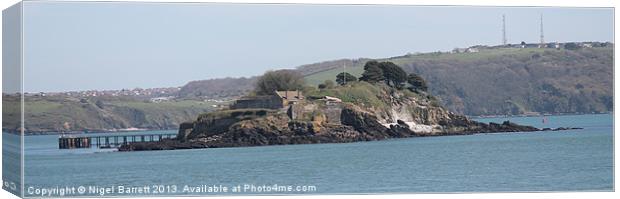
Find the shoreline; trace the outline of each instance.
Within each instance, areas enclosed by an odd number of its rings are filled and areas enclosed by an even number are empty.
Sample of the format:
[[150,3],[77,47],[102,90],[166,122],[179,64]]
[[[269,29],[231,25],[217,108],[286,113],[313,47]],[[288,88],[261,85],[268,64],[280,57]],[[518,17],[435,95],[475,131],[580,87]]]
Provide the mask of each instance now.
[[319,142],[297,143],[284,143],[260,145],[247,145],[211,146],[203,143],[181,142],[176,139],[167,139],[160,141],[137,143],[131,143],[122,145],[114,152],[125,152],[148,151],[182,150],[203,149],[228,148],[236,148],[259,147],[274,146],[297,145],[331,144],[341,144],[361,142],[370,142],[394,140],[413,138],[438,137],[466,136],[479,135],[492,135],[499,134],[522,133],[542,133],[557,132],[564,133],[568,131],[585,129],[581,127],[557,127],[555,128],[537,128],[537,130],[531,131],[506,131],[484,132],[465,132],[429,135],[416,135],[401,137],[387,137],[383,139],[349,141]]
[[549,114],[529,115],[485,115],[475,116],[467,115],[468,118],[473,119],[482,119],[503,118],[511,118],[534,117],[556,116],[568,116],[589,115],[613,115],[612,111],[604,113],[559,113]]
[[[473,116],[467,116],[468,118],[473,119],[482,119],[505,118],[514,118],[533,117],[556,116],[566,116],[589,115],[613,115],[613,112],[609,112],[607,113],[565,113],[545,115],[495,115]],[[180,130],[176,128],[166,129],[150,129],[130,128],[127,129],[109,130],[95,130],[75,131],[65,132],[64,134],[68,135],[77,134],[91,134],[114,133],[140,132],[151,131],[175,131]],[[51,131],[36,131],[34,132],[27,132],[23,135],[26,136],[52,135],[62,135],[62,133],[55,132]],[[3,131],[3,133],[7,133],[15,135],[20,135],[14,132]]]
[[[569,128],[571,129],[553,130],[549,130],[529,131],[507,132],[490,132],[478,133],[456,134],[434,135],[419,136],[401,137],[394,137],[378,140],[359,141],[349,142],[329,142],[311,143],[289,144],[258,145],[245,146],[223,147],[206,147],[186,148],[164,149],[142,150],[118,150],[118,147],[114,152],[121,152],[125,153],[134,152],[151,152],[158,151],[181,150],[195,150],[218,149],[243,148],[266,147],[286,146],[295,145],[311,145],[334,144],[349,144],[356,143],[375,142],[392,141],[396,141],[406,139],[432,138],[447,137],[469,136],[478,135],[486,135],[509,134],[532,133],[564,132],[565,131],[579,130],[584,128]],[[164,140],[167,141],[172,141],[170,140]]]

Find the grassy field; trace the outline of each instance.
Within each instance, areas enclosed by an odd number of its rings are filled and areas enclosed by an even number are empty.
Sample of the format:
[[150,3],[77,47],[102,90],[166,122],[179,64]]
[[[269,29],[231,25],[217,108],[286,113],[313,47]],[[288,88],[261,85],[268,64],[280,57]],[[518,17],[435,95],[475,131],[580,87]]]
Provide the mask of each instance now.
[[304,94],[311,98],[322,98],[325,96],[335,97],[340,99],[344,102],[348,102],[356,104],[363,106],[367,106],[382,107],[386,104],[380,100],[377,95],[381,93],[381,89],[377,86],[372,85],[366,82],[356,82],[343,86],[338,86],[331,89],[327,89],[315,90],[311,92]]
[[[430,60],[434,61],[451,60],[455,60],[467,62],[492,58],[505,55],[514,56],[524,56],[536,53],[541,53],[547,50],[551,50],[556,51],[553,49],[527,48],[522,49],[518,48],[506,48],[502,49],[496,49],[482,50],[476,53],[432,53],[414,54],[391,58],[377,59],[377,61],[389,61],[401,66],[409,64],[418,61],[426,61]],[[315,86],[327,80],[335,80],[336,75],[344,71],[342,67],[338,67],[338,68],[321,72],[306,76],[305,79],[307,83]],[[363,72],[363,63],[351,66],[347,66],[345,71],[359,78]]]

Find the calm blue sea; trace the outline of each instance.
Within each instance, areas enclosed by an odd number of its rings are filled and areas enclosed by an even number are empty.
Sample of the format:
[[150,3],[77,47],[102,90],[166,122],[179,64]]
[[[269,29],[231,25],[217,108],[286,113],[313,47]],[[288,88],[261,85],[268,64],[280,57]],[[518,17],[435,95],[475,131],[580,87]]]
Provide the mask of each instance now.
[[[549,122],[542,124],[543,117],[488,118],[477,120],[485,122],[501,122],[505,120],[540,127],[583,127],[583,130],[551,132],[482,134],[461,136],[427,137],[396,139],[381,141],[338,144],[320,144],[185,150],[133,152],[117,152],[97,149],[57,150],[57,135],[25,136],[25,186],[26,196],[41,196],[43,190],[49,188],[84,187],[87,195],[99,195],[100,192],[88,191],[110,187],[113,193],[103,193],[107,196],[123,196],[118,187],[150,187],[147,193],[130,193],[136,195],[180,194],[199,195],[245,194],[310,194],[333,193],[400,193],[445,192],[528,192],[551,191],[610,191],[614,190],[613,177],[613,116],[609,114],[593,115],[547,116]],[[213,186],[228,188],[227,192],[214,192]],[[233,187],[242,188],[233,193]],[[13,136],[5,133],[3,138]],[[64,196],[74,196],[68,192]]]

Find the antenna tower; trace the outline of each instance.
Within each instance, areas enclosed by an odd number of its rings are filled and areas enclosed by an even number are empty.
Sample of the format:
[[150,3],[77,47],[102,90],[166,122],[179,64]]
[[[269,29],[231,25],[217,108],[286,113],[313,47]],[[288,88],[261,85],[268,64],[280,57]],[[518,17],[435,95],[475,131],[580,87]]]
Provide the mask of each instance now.
[[543,47],[545,43],[544,41],[543,20],[543,16],[541,13],[540,18],[540,47]]
[[505,45],[507,44],[506,32],[506,28],[505,15],[502,15],[502,33],[503,37],[502,44]]

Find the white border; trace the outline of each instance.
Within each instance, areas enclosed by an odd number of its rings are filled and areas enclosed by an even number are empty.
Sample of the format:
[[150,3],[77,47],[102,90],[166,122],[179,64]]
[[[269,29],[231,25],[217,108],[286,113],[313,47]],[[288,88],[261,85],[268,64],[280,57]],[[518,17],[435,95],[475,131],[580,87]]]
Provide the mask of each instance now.
[[[394,5],[457,5],[494,6],[532,6],[577,7],[614,7],[618,4],[611,0],[590,0],[586,1],[572,0],[500,0],[502,1],[494,0],[25,0],[28,1],[71,1],[94,2],[173,2],[171,3],[206,2],[233,3],[292,3],[315,4],[371,4]],[[4,9],[5,8],[18,2],[17,0],[5,0],[10,3],[2,3]]]
[[[144,0],[140,1],[132,0],[105,0],[112,2],[172,2],[176,3],[183,2],[219,2],[242,3],[302,3],[325,4],[386,4],[390,5],[394,4],[407,5],[464,5],[487,6],[543,6],[566,7],[617,7],[619,1],[609,0],[589,0],[585,1],[573,0],[466,0],[313,0],[291,0],[287,1],[283,0],[222,0],[218,1],[198,0]],[[343,195],[299,196],[289,196],[296,198],[411,198],[411,197],[432,199],[443,198],[467,199],[474,198],[534,198],[561,198],[565,199],[582,198],[618,198],[619,195],[614,192],[593,193],[573,192],[565,192],[561,193],[496,193],[454,194],[410,194],[378,195]],[[286,196],[227,196],[225,197],[191,197],[194,198],[290,198]],[[616,167],[615,156],[618,152],[615,143],[617,143],[617,136],[614,136],[614,188],[617,183],[617,178],[618,168]],[[18,0],[0,0],[0,8],[5,9],[19,2]],[[617,105],[620,100],[614,97],[614,123],[620,109]],[[17,198],[17,197],[3,190],[0,193],[0,198]],[[615,70],[615,58],[614,60],[614,96],[617,92],[619,88],[616,83],[615,78],[618,72]],[[614,125],[614,132],[618,132],[620,128],[618,125]],[[614,31],[616,26],[617,16],[614,14]],[[614,51],[614,58],[618,56],[617,51]],[[86,1],[95,2],[95,0],[81,0]],[[156,197],[159,198],[170,198],[168,197]],[[0,50],[0,59],[1,57],[1,48]],[[0,138],[0,144],[3,142]]]

